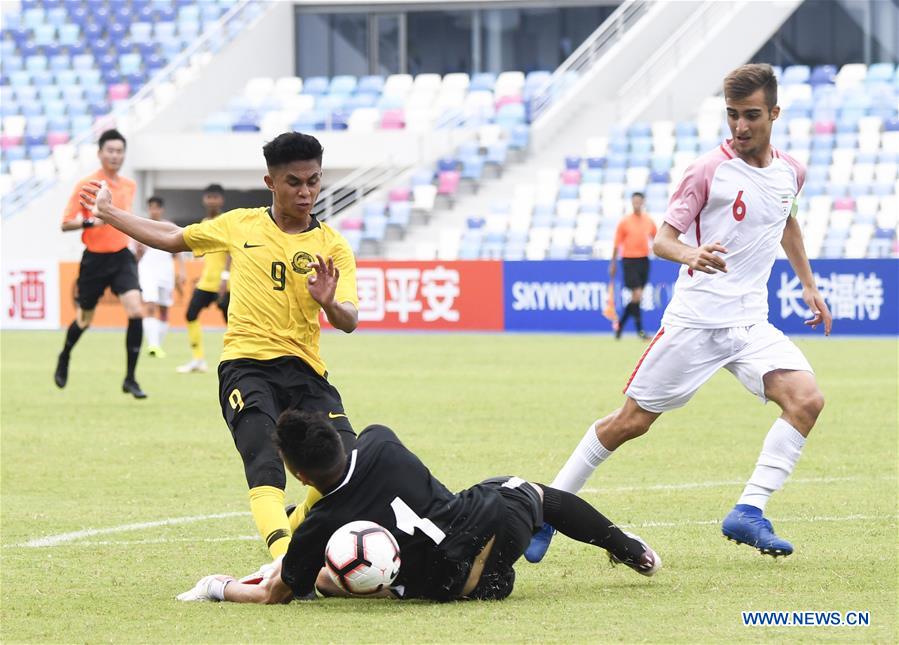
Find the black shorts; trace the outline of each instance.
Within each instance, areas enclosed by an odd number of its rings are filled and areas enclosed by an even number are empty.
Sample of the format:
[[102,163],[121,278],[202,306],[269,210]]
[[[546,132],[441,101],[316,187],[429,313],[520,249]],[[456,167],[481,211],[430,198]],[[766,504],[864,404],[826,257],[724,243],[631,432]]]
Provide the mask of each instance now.
[[199,288],[195,288],[192,294],[187,310],[186,317],[188,321],[196,320],[202,310],[214,303],[218,306],[227,321],[228,306],[230,301],[230,292],[226,292],[220,299],[218,292],[211,292]]
[[222,362],[218,367],[220,401],[224,419],[233,433],[244,410],[255,409],[264,413],[275,422],[284,410],[294,409],[327,413],[348,451],[355,442],[355,433],[345,412],[338,390],[299,357],[286,356],[268,360],[235,359]]
[[473,599],[490,600],[500,600],[505,598],[511,593],[514,586],[515,574],[513,566],[525,551],[534,533],[543,526],[543,507],[540,495],[533,485],[517,477],[503,476],[485,480],[480,484],[495,488],[503,498],[505,508],[503,520],[495,537],[494,543],[477,586],[468,597]]
[[95,310],[97,303],[108,286],[115,295],[120,295],[132,290],[140,290],[140,286],[136,259],[131,251],[126,248],[113,253],[97,253],[85,250],[81,260],[77,282],[77,301],[80,308],[85,311]]
[[647,284],[649,275],[649,257],[642,257],[640,258],[622,258],[622,264],[625,286],[629,289],[643,288]]

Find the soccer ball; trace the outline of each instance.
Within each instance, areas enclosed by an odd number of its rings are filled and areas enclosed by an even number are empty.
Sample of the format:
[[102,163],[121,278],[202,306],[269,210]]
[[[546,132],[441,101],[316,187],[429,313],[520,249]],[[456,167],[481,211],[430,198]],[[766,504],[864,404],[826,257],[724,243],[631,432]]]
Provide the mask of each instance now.
[[390,585],[398,574],[401,562],[399,546],[391,533],[381,526],[373,522],[361,520],[346,524],[334,532],[327,544],[325,551],[325,562],[327,570],[334,583],[347,592],[362,595],[375,593]]

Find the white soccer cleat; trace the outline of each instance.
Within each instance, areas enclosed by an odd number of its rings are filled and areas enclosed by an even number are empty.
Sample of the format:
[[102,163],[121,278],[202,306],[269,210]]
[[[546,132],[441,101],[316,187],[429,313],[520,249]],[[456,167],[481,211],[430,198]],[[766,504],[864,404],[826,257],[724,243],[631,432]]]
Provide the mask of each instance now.
[[193,588],[176,596],[177,600],[187,602],[202,602],[217,601],[209,593],[210,582],[216,579],[216,575],[209,575],[199,580]]
[[623,530],[624,534],[640,543],[645,551],[638,562],[630,562],[621,560],[610,553],[609,557],[613,564],[624,564],[638,573],[647,577],[651,577],[661,569],[662,565],[662,560],[658,554],[638,535]]
[[204,359],[193,359],[185,364],[177,367],[176,370],[179,373],[204,373],[208,371],[208,365]]

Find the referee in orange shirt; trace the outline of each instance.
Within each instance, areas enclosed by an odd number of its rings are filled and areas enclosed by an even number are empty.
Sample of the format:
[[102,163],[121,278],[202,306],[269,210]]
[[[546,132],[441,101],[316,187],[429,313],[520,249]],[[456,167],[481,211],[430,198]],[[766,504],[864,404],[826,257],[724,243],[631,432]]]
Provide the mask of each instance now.
[[126,337],[127,371],[121,389],[138,399],[147,398],[134,377],[143,337],[142,322],[142,304],[136,259],[128,246],[130,238],[113,227],[106,225],[81,206],[79,195],[84,184],[93,180],[105,181],[111,192],[113,203],[121,209],[131,210],[136,190],[135,182],[118,174],[125,158],[126,140],[120,132],[111,128],[100,135],[98,156],[101,166],[99,170],[77,182],[65,209],[62,225],[62,231],[81,230],[85,249],[80,265],[77,281],[77,304],[76,317],[67,330],[64,347],[58,358],[54,380],[59,389],[67,385],[69,362],[72,349],[91,322],[97,303],[108,286],[120,300],[128,317]]
[[625,286],[631,290],[631,299],[622,312],[615,334],[616,338],[620,338],[625,324],[629,317],[633,316],[638,336],[642,339],[648,338],[642,327],[642,317],[640,305],[644,288],[648,281],[650,245],[657,231],[654,221],[643,209],[644,194],[636,191],[632,196],[633,211],[618,223],[609,269],[610,281],[614,281],[617,267],[617,259],[620,248]]

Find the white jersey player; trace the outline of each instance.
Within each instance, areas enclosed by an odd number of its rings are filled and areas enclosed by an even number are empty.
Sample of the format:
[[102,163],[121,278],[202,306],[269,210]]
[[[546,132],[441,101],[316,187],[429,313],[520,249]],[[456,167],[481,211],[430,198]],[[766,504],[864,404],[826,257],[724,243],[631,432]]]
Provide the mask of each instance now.
[[[800,350],[767,320],[767,283],[779,246],[783,248],[803,287],[803,298],[813,314],[807,325],[823,324],[826,336],[830,333],[831,315],[814,282],[794,210],[806,174],[801,164],[769,144],[773,122],[778,116],[776,79],[770,66],[752,64],[735,69],[724,80],[728,124],[734,137],[698,159],[687,171],[673,195],[653,248],[656,255],[682,264],[673,297],[663,317],[662,326],[639,361],[625,388],[626,399],[622,408],[593,423],[551,486],[572,492],[579,491],[596,467],[624,442],[644,434],[661,413],[683,406],[718,369],[725,368],[762,401],[773,400],[783,411],[769,431],[755,469],[736,506],[722,522],[724,536],[774,556],[792,554],[793,545],[777,536],[763,513],[770,494],[784,486],[824,405],[812,369]],[[547,524],[534,538],[525,554],[532,563],[541,560],[555,531]]]
[[[168,309],[173,303],[174,291],[180,288],[184,281],[184,263],[178,256],[179,270],[176,276],[173,264],[173,254],[141,245],[138,250],[138,269],[142,298],[145,306],[144,327],[144,335],[147,340],[147,351],[150,356],[163,357],[162,343],[168,328]],[[164,218],[164,204],[162,198],[154,196],[148,199],[148,213],[150,218],[158,221]]]

